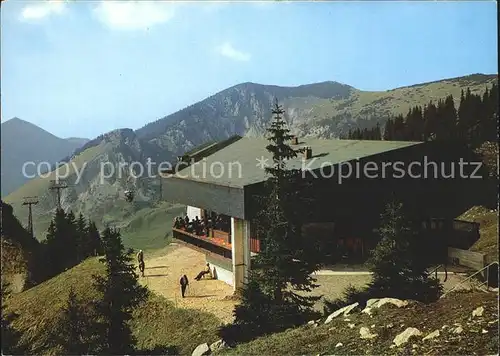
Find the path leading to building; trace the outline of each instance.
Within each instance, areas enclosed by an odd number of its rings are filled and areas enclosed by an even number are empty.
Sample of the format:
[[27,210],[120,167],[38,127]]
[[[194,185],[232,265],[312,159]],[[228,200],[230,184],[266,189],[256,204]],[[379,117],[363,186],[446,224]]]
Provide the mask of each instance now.
[[[156,293],[165,297],[181,308],[195,309],[214,314],[224,323],[232,322],[235,302],[231,297],[233,293],[233,288],[220,280],[203,279],[195,282],[194,277],[205,268],[205,256],[201,253],[182,245],[172,244],[165,248],[149,256],[145,254],[145,277],[140,277],[140,282]],[[350,285],[357,287],[363,287],[370,282],[371,277],[369,272],[357,270],[340,270],[334,271],[330,269],[319,271],[316,275],[318,287],[313,291],[313,295],[321,295],[330,300],[341,297],[344,290]],[[460,274],[448,273],[448,279],[444,284],[444,290],[448,290],[466,278]],[[179,280],[184,273],[188,276],[190,283],[185,298],[181,298]],[[322,298],[315,307],[319,310],[323,309],[324,299]],[[458,289],[469,289],[471,284],[467,283]],[[438,278],[443,281],[444,273],[439,273]]]
[[[145,255],[145,277],[140,277],[140,282],[154,292],[165,297],[174,303],[175,306],[182,308],[196,309],[214,314],[223,322],[231,322],[235,301],[227,298],[233,294],[233,288],[224,282],[218,280],[204,279],[197,281],[193,279],[197,274],[204,269],[206,265],[205,256],[201,253],[187,247],[175,244],[171,244],[166,249],[156,252],[151,256]],[[183,274],[186,274],[189,280],[189,286],[185,298],[181,297],[179,281]]]

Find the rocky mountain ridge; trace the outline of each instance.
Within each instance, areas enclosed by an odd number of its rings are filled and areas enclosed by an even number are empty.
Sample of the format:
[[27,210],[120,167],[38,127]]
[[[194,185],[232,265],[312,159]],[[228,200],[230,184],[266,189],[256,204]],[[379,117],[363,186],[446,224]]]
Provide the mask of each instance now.
[[[176,157],[200,145],[228,138],[235,135],[263,136],[272,117],[271,105],[276,97],[286,110],[285,117],[293,133],[303,136],[334,138],[351,126],[373,126],[392,114],[407,111],[410,106],[423,105],[451,94],[459,101],[461,89],[470,88],[472,92],[483,92],[489,84],[497,80],[497,76],[477,75],[451,79],[383,92],[366,92],[335,82],[325,82],[295,87],[284,87],[247,83],[236,85],[164,118],[148,124],[137,130],[127,128],[114,130],[89,141],[67,158],[70,174],[66,177],[70,188],[62,190],[62,204],[64,208],[84,213],[102,226],[110,224],[125,228],[132,226],[138,231],[150,228],[151,221],[159,224],[161,211],[155,209],[159,202],[159,179],[146,176],[136,180],[127,169],[133,161],[145,166],[148,159],[156,163],[176,161]],[[5,198],[14,206],[16,216],[23,222],[27,219],[26,210],[22,205],[23,196],[37,195],[41,202],[35,208],[35,229],[37,237],[42,238],[48,225],[55,203],[54,192],[49,190],[50,180],[64,173],[67,166],[61,166],[45,179],[35,178]],[[125,203],[124,190],[134,190],[136,198],[132,204]],[[114,169],[114,174],[109,175],[109,169]],[[141,221],[133,221],[139,215]],[[122,174],[118,175],[120,164]],[[80,177],[77,170],[83,170]]]

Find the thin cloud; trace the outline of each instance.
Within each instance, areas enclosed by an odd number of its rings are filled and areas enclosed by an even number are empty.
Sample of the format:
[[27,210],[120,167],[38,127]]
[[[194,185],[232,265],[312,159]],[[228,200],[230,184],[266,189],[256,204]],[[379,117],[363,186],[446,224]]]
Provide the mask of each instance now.
[[22,10],[20,16],[21,20],[40,20],[48,17],[52,15],[58,15],[63,14],[66,8],[66,4],[64,1],[48,0],[43,1],[38,2],[40,3],[25,6]]
[[249,61],[251,57],[250,53],[243,52],[234,48],[230,43],[226,42],[216,48],[218,53],[221,55],[236,61]]
[[175,13],[175,4],[165,2],[131,1],[112,1],[106,0],[100,2],[94,9],[94,13],[98,20],[111,29],[122,30],[136,30],[147,29],[153,26],[167,22],[173,18]]

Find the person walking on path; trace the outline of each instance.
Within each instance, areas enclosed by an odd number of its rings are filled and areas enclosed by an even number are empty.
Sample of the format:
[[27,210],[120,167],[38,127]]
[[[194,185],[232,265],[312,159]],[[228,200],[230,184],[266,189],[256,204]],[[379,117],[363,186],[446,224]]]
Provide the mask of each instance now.
[[137,258],[140,272],[141,272],[142,277],[144,277],[145,264],[144,259],[144,255],[142,250],[138,250],[140,251],[137,254]]
[[186,289],[189,284],[188,277],[185,275],[183,275],[180,280],[181,292],[182,298],[186,297],[185,296]]

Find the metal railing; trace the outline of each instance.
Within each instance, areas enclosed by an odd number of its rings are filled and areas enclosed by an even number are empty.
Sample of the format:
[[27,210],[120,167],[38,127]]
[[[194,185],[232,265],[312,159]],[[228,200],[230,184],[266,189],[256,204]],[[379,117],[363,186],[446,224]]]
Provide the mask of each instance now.
[[486,278],[485,282],[483,282],[478,286],[480,287],[486,283],[486,287],[488,291],[489,287],[489,268],[494,265],[498,265],[499,263],[498,261],[494,261],[481,269],[477,271],[464,280],[457,284],[452,288],[445,292],[441,297],[442,298],[446,296],[449,293],[470,280],[477,275],[485,270],[486,270]]
[[441,264],[439,265],[429,272],[428,273],[429,276],[433,274],[434,273],[435,275],[436,280],[437,278],[437,273],[439,269],[439,268],[443,267],[443,264]]
[[226,246],[222,246],[216,243],[209,238],[198,236],[190,233],[183,230],[172,228],[173,238],[184,242],[192,246],[200,249],[204,252],[208,252],[227,258],[231,259],[232,253],[231,247],[227,245]]

